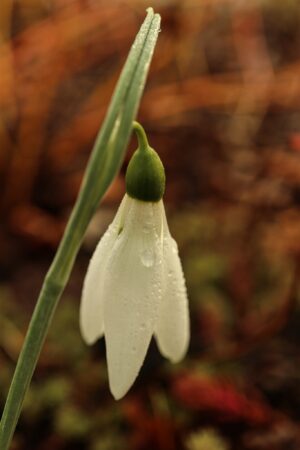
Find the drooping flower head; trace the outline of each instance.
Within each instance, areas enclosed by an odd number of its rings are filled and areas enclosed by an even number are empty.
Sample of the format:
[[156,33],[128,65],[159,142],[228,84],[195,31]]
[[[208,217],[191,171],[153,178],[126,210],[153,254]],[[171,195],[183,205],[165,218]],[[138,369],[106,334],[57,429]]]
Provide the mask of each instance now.
[[153,334],[162,355],[174,362],[181,360],[186,353],[189,341],[189,322],[188,303],[184,277],[176,243],[170,234],[162,200],[165,187],[165,175],[163,166],[158,155],[149,145],[143,128],[135,122],[133,127],[137,134],[139,145],[128,166],[126,176],[126,193],[113,221],[99,242],[90,262],[84,283],[80,311],[80,326],[82,335],[87,344],[92,344],[101,337],[105,337],[110,390],[115,398],[119,399],[125,395],[134,382],[144,361]]

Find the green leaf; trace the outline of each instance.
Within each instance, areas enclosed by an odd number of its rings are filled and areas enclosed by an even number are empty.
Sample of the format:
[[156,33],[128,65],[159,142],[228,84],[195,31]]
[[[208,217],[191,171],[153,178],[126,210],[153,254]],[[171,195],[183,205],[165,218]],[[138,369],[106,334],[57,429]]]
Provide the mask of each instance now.
[[[132,123],[137,112],[147,75],[160,27],[160,16],[154,13],[152,8],[148,8],[146,18],[132,46],[116,87],[104,121],[95,143],[87,168],[79,195],[66,230],[65,238],[62,242],[60,250],[64,255],[68,254],[68,258],[75,258],[78,249],[88,224],[100,201],[107,189],[118,172],[123,161],[132,129]],[[54,261],[56,272],[56,277],[63,281],[69,276],[70,268],[56,262],[62,257],[59,250]]]

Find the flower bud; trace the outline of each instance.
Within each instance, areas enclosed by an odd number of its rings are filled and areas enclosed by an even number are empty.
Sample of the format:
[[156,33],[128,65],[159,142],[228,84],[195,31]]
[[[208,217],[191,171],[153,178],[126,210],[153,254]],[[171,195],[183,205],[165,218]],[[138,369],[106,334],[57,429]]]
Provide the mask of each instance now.
[[126,190],[129,196],[136,199],[147,202],[158,202],[163,196],[165,189],[165,173],[163,165],[156,151],[149,146],[145,132],[141,125],[135,121],[132,126],[137,135],[139,145],[137,150],[134,153],[128,165],[126,175]]

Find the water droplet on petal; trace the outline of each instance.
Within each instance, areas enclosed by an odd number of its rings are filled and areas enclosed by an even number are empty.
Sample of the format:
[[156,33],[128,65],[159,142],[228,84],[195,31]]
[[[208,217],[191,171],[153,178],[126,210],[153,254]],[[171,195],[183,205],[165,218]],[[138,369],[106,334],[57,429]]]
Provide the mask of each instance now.
[[173,245],[172,248],[173,255],[174,254],[178,254],[178,250],[177,245]]
[[153,224],[150,222],[145,222],[142,229],[143,233],[147,234],[151,233],[150,232],[153,228]]
[[149,249],[145,249],[141,254],[141,260],[142,264],[146,267],[152,267],[154,263],[154,254],[153,250]]

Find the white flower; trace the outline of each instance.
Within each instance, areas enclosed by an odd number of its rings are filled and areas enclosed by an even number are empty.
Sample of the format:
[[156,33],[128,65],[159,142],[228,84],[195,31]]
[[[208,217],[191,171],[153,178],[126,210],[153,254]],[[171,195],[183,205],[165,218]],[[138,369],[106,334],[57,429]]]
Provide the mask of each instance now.
[[176,243],[169,232],[162,200],[155,202],[147,202],[134,199],[126,194],[112,223],[100,241],[90,262],[84,284],[80,312],[80,324],[82,336],[88,344],[92,344],[100,337],[105,336],[110,389],[116,399],[123,397],[132,385],[137,376],[145,357],[152,335],[154,335],[161,353],[173,362],[179,361],[186,353],[189,341],[189,317],[186,287]]

